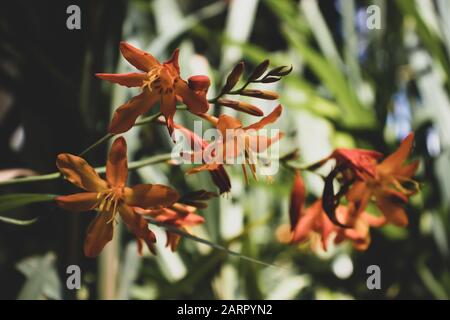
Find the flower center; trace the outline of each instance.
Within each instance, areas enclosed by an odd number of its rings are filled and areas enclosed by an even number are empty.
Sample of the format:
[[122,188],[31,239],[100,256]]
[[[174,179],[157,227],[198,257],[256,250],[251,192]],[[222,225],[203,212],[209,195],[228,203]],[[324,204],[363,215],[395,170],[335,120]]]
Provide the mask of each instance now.
[[152,85],[155,84],[155,85],[159,84],[160,80],[160,75],[162,67],[160,66],[161,67],[156,67],[150,70],[147,74],[147,79],[144,80],[143,83],[142,87],[148,87],[149,90],[152,91]]
[[106,222],[109,223],[116,220],[115,219],[118,209],[118,202],[122,201],[123,195],[123,188],[113,188],[104,191],[98,192],[97,197],[99,200],[96,206],[96,210],[107,213],[112,212],[111,219]]
[[177,79],[173,79],[170,74],[165,68],[164,66],[159,66],[154,68],[147,73],[147,78],[143,82],[142,88],[147,87],[151,93],[154,90],[161,94],[169,91],[173,91],[174,84],[176,83]]

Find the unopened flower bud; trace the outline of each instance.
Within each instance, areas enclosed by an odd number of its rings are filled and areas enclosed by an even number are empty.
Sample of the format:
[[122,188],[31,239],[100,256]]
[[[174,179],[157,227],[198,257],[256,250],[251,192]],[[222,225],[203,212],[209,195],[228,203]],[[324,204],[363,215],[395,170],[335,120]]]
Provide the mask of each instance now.
[[220,99],[216,102],[219,104],[233,109],[242,112],[257,116],[262,116],[264,115],[262,111],[257,107],[253,105],[246,102],[226,99]]
[[274,100],[278,99],[279,95],[275,92],[266,90],[248,89],[244,90],[240,93],[241,95],[253,97],[268,100]]
[[188,80],[188,85],[190,89],[196,92],[199,91],[206,92],[210,86],[211,82],[208,76],[204,75],[194,75],[196,76],[191,76]]

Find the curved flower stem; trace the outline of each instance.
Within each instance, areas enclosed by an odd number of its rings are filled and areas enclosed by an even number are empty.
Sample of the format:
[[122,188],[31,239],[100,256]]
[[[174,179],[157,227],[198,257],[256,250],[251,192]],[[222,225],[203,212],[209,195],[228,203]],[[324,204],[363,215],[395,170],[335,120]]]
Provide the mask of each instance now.
[[[84,155],[98,146],[114,137],[117,134],[109,133],[108,133],[80,153],[79,156],[83,156]],[[139,126],[152,122],[162,115],[160,111],[157,114],[146,117],[135,123],[133,127]]]
[[[117,134],[112,133],[108,133],[80,153],[79,156],[83,156],[84,155],[98,146],[116,136]],[[132,127],[136,127],[140,126],[156,121],[163,114],[160,112],[156,113],[156,114],[145,117],[138,121]],[[187,110],[187,106],[179,106],[178,105],[177,110]]]
[[109,133],[107,134],[98,140],[93,144],[91,145],[80,153],[78,156],[82,156],[84,155],[95,148],[96,147],[104,142],[108,141],[110,139],[115,136],[115,134]]
[[[23,184],[34,182],[57,180],[62,175],[58,172],[53,173],[42,175],[25,177],[12,179],[4,181],[0,181],[0,186]],[[153,156],[143,159],[135,161],[129,163],[129,170],[134,170],[149,165],[164,162],[172,159],[172,153],[167,153]],[[103,173],[106,171],[106,167],[102,167],[98,167],[94,169],[99,173]]]
[[280,269],[284,269],[284,268],[276,265],[253,258],[231,250],[224,246],[216,243],[211,242],[205,239],[197,237],[178,228],[172,225],[162,222],[158,221],[153,218],[149,217],[144,217],[149,223],[163,228],[170,232],[177,234],[183,237],[209,246],[215,249],[223,251],[230,255],[236,256],[243,260],[269,267]]

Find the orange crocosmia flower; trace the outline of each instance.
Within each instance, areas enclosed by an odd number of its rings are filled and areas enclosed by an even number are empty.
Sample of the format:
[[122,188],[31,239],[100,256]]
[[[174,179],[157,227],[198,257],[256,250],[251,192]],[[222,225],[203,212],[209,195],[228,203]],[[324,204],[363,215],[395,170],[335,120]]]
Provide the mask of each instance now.
[[[141,215],[145,215],[152,216],[156,221],[165,223],[173,226],[184,231],[189,232],[189,227],[197,225],[204,223],[204,218],[200,216],[195,213],[197,209],[196,207],[180,203],[175,203],[175,204],[167,208],[145,210],[140,208],[134,208],[137,213]],[[170,248],[173,252],[177,249],[181,236],[173,232],[167,231],[166,230],[167,240],[166,246]]]
[[[209,106],[205,95],[197,95],[180,76],[180,70],[178,62],[179,49],[175,50],[170,60],[161,63],[150,54],[143,51],[125,42],[121,42],[120,47],[121,52],[125,59],[135,67],[144,72],[121,74],[113,74],[97,73],[96,76],[102,79],[128,87],[142,87],[142,93],[134,97],[115,111],[114,115],[109,128],[110,133],[118,134],[128,131],[134,124],[138,116],[146,113],[158,100],[160,103],[160,109],[166,120],[166,122],[170,135],[173,130],[173,118],[176,111],[177,98],[184,102],[192,113],[203,113],[207,111]],[[206,81],[203,77],[201,81]]]
[[106,180],[102,179],[92,167],[83,159],[77,156],[65,153],[58,155],[56,165],[64,177],[73,184],[87,191],[70,195],[57,197],[56,201],[59,206],[68,210],[78,212],[95,210],[99,212],[88,228],[84,246],[85,256],[94,257],[98,255],[106,244],[112,239],[115,220],[118,212],[124,222],[135,235],[139,245],[141,249],[143,240],[153,252],[153,244],[156,240],[155,236],[148,228],[148,224],[143,217],[135,213],[132,208],[136,206],[144,208],[158,208],[170,206],[176,202],[179,197],[175,190],[163,185],[140,184],[130,188],[125,185],[128,175],[126,142],[122,136],[114,141],[110,151],[106,167]]
[[400,226],[404,226],[408,224],[408,219],[405,211],[402,205],[405,204],[410,196],[418,192],[419,188],[418,183],[412,179],[419,166],[419,161],[417,160],[405,165],[407,159],[413,146],[414,134],[410,133],[402,142],[398,149],[376,166],[375,177],[364,181],[356,181],[346,195],[348,200],[356,204],[359,211],[364,210],[372,198],[375,198],[375,202],[377,206],[386,218],[387,222]]
[[[328,216],[334,224],[344,227],[336,218],[336,209],[339,204],[341,199],[347,191],[350,186],[356,181],[363,181],[375,176],[377,161],[383,155],[380,153],[375,151],[359,149],[355,149],[337,148],[331,155],[308,167],[309,170],[313,170],[320,167],[330,160],[334,160],[336,163],[334,168],[325,179],[325,185],[323,190],[322,199],[323,207]],[[339,192],[335,194],[334,189],[334,181],[337,177],[340,185]]]
[[358,250],[366,250],[370,243],[370,226],[379,227],[385,224],[385,219],[382,217],[376,217],[364,212],[357,214],[352,205],[347,206],[339,205],[336,209],[336,216],[340,223],[352,227],[343,228],[333,224],[326,214],[322,207],[321,199],[316,201],[301,214],[297,224],[292,234],[291,243],[301,243],[312,239],[312,246],[316,247],[319,243],[324,250],[327,250],[329,240],[331,235],[335,233],[334,243],[339,244],[346,240],[352,241],[354,248]]
[[263,152],[273,144],[283,137],[283,133],[279,133],[272,138],[257,134],[259,130],[264,128],[265,126],[274,122],[280,117],[282,110],[282,106],[278,105],[271,113],[254,124],[244,127],[241,122],[237,119],[227,115],[220,115],[218,119],[205,115],[211,122],[215,123],[217,129],[221,135],[219,140],[209,145],[209,148],[205,150],[206,157],[203,157],[206,164],[189,170],[188,173],[195,173],[206,170],[210,171],[215,170],[223,163],[235,163],[237,158],[243,154],[245,162],[242,166],[245,178],[248,183],[248,179],[245,164],[249,166],[253,176],[257,181],[256,172],[257,153]]
[[[202,162],[203,160],[202,153],[209,145],[207,141],[206,141],[190,130],[183,126],[175,123],[173,127],[183,133],[187,138],[190,143],[191,150],[193,151],[192,155],[190,156],[191,160],[195,158],[195,154],[199,149],[200,153],[200,158]],[[229,192],[231,189],[231,181],[227,172],[222,164],[220,164],[213,168],[209,171],[212,179],[214,183],[219,189],[219,193],[221,194]]]

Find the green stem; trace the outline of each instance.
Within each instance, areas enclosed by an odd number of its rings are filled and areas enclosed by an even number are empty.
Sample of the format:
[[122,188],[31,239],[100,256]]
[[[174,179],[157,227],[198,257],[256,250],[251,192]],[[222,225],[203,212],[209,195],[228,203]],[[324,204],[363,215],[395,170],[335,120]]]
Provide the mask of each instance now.
[[[133,127],[140,126],[145,124],[150,123],[154,121],[162,115],[162,114],[163,113],[159,112],[155,114],[144,118],[139,121],[136,122]],[[179,108],[178,110],[180,110]]]
[[98,140],[93,144],[91,145],[79,154],[80,157],[84,155],[95,148],[96,147],[106,141],[107,141],[113,137],[114,137],[115,134],[109,133],[107,134]]
[[[58,178],[62,175],[58,172],[43,175],[33,176],[18,178],[2,181],[0,181],[0,186],[13,185],[29,183],[33,182],[48,181],[59,179]],[[163,154],[154,156],[132,162],[129,163],[129,170],[134,170],[149,165],[167,161],[172,159],[172,154],[170,153]],[[98,167],[94,169],[99,173],[103,173],[106,171],[106,167],[102,167]]]
[[279,269],[283,269],[282,267],[266,262],[247,256],[231,250],[226,247],[216,243],[211,242],[205,239],[197,237],[178,228],[170,224],[158,221],[153,218],[149,217],[145,217],[148,222],[149,223],[163,228],[170,232],[177,234],[181,236],[192,240],[209,246],[215,249],[223,251],[228,254],[236,256],[242,259],[247,261],[265,266]]
[[0,186],[9,185],[21,184],[25,183],[34,182],[46,181],[58,179],[60,177],[60,173],[58,172],[54,172],[56,173],[53,173],[42,175],[23,177],[18,178],[2,181],[0,181]]
[[[82,156],[86,154],[98,146],[114,137],[117,134],[109,133],[104,136],[95,142],[79,154],[79,156]],[[163,114],[159,111],[157,114],[146,117],[137,122],[132,126],[134,127],[143,125],[154,121]]]

